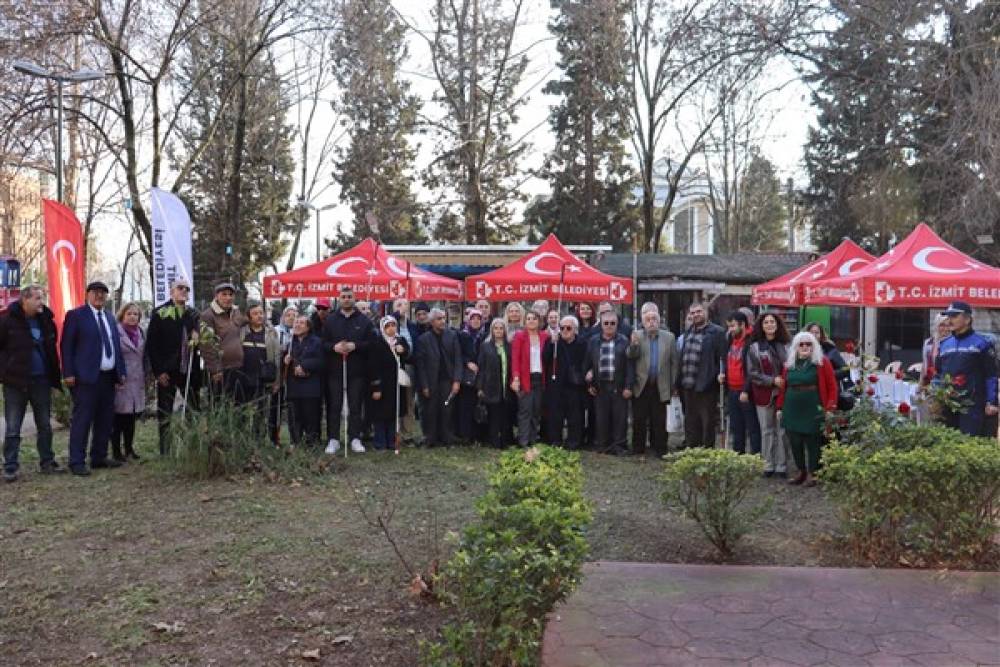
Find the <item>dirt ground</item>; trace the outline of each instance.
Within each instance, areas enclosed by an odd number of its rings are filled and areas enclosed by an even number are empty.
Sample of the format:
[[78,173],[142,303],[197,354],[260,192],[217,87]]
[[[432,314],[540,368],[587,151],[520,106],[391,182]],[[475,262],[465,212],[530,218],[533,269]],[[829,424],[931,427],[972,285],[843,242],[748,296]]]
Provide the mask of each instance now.
[[[326,477],[269,483],[254,475],[200,483],[179,478],[156,459],[154,424],[141,426],[139,449],[144,459],[119,470],[99,470],[88,478],[39,476],[31,438],[22,452],[22,481],[0,485],[0,665],[109,665],[416,665],[419,639],[432,639],[448,613],[408,595],[409,576],[383,535],[366,521],[359,503],[372,519],[380,508],[395,507],[390,527],[401,551],[418,571],[446,552],[460,528],[474,516],[474,499],[483,492],[488,464],[498,456],[494,450],[471,448],[404,450],[403,456],[369,453],[340,461]],[[696,563],[713,562],[714,552],[694,525],[663,507],[657,478],[663,463],[653,459],[615,458],[585,453],[586,490],[596,512],[589,536],[592,559]],[[760,480],[755,496],[772,495],[775,504],[756,531],[739,546],[734,562],[746,564],[844,565],[832,539],[837,524],[821,489],[791,488],[779,480]],[[57,434],[57,452],[65,453],[66,431]]]

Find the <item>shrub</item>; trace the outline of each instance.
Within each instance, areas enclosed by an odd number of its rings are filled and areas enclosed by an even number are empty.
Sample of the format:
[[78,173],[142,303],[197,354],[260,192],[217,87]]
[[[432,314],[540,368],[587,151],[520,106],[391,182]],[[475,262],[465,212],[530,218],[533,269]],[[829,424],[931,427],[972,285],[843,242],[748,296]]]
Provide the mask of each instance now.
[[824,451],[824,469],[819,473],[829,496],[836,505],[855,556],[878,564],[959,565],[982,561],[989,553],[1000,520],[1000,449],[994,441],[969,437],[946,427],[909,424],[885,431],[874,444],[871,440],[852,446],[834,444]]
[[[227,399],[215,398],[206,402],[201,410],[187,412],[183,419],[179,413],[174,415],[171,431],[171,455],[168,462],[183,475],[201,479],[232,475],[243,472],[264,474],[271,482],[280,477],[297,477],[324,472],[329,468],[331,461],[320,457],[318,453],[296,448],[277,448],[269,441],[263,428],[254,428],[254,417],[259,408],[256,404],[237,405]],[[266,422],[266,415],[258,416],[258,421],[262,419]]]
[[728,450],[712,449],[692,449],[666,456],[667,466],[662,478],[666,486],[662,496],[666,503],[681,510],[685,516],[696,521],[704,534],[724,558],[731,557],[734,545],[770,507],[770,499],[753,507],[745,502],[746,495],[763,472],[763,460],[758,456],[741,455]]
[[441,642],[421,645],[423,664],[440,666],[537,665],[546,614],[576,587],[587,548],[583,533],[592,516],[582,492],[582,473],[578,454],[543,446],[525,450],[513,450],[503,455],[490,477],[488,492],[477,502],[478,522],[464,530],[459,547],[444,569],[442,577],[444,601],[455,606],[458,619],[443,628]]

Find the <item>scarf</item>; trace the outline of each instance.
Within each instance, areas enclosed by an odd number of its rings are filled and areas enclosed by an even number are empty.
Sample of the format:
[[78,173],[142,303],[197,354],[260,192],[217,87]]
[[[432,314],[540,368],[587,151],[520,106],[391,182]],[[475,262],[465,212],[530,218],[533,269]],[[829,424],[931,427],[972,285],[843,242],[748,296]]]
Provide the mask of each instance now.
[[134,346],[138,347],[140,343],[141,333],[140,327],[137,325],[129,325],[122,323],[122,328],[128,336]]
[[391,337],[386,334],[385,329],[389,322],[396,323],[396,319],[391,316],[385,316],[380,320],[379,327],[383,338],[395,356],[395,347],[398,336],[393,336]]

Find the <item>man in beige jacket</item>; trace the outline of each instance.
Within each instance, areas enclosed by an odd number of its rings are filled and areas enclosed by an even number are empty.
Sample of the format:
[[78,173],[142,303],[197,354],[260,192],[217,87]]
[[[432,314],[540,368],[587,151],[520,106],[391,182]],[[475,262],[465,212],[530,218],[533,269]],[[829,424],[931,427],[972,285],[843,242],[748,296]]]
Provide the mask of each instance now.
[[232,283],[224,282],[214,287],[215,298],[201,314],[200,319],[201,338],[200,351],[211,382],[212,391],[235,399],[240,387],[240,374],[243,364],[243,346],[240,332],[242,327],[248,323],[247,319],[234,304],[236,289]]
[[642,315],[642,330],[636,330],[631,333],[627,356],[635,366],[635,385],[633,391],[633,449],[636,454],[645,454],[647,446],[647,434],[651,435],[650,445],[658,456],[667,453],[666,407],[672,397],[679,370],[679,361],[674,334],[660,327],[660,317],[657,310],[644,308]]

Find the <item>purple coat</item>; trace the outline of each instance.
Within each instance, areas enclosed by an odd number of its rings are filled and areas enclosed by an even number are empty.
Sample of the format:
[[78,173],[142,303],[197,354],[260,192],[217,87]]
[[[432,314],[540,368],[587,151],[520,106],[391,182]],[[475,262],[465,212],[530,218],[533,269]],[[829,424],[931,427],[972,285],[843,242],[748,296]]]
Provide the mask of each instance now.
[[145,345],[146,339],[145,332],[140,328],[139,343],[136,347],[119,322],[118,327],[122,356],[125,363],[126,373],[124,385],[116,390],[115,401],[115,414],[133,414],[145,412],[146,403]]

